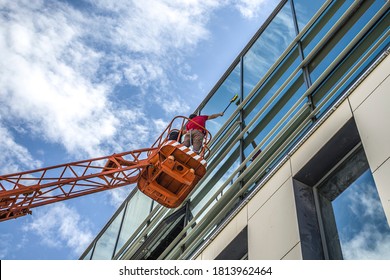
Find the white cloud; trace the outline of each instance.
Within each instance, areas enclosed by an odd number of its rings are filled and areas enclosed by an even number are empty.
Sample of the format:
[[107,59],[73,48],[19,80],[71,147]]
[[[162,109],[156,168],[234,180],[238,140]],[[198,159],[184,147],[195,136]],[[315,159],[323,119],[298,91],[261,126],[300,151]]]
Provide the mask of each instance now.
[[[189,65],[181,65],[179,57],[185,55],[201,41],[209,36],[206,24],[212,11],[221,4],[217,1],[104,1],[91,1],[90,5],[100,10],[96,12],[93,8],[87,11],[77,10],[61,2],[33,1],[19,0],[8,3],[0,2],[2,9],[0,16],[0,101],[3,105],[0,109],[0,114],[5,117],[5,122],[16,126],[21,122],[32,136],[63,145],[69,153],[78,157],[95,156],[106,152],[108,147],[117,147],[119,143],[124,143],[129,139],[119,127],[128,119],[121,114],[125,110],[109,99],[116,85],[124,83],[141,88],[141,94],[148,95],[149,101],[170,115],[185,112],[191,108],[185,100],[170,91],[170,80],[167,72],[177,69],[183,79],[195,80],[197,75],[191,75]],[[141,125],[131,134],[142,134],[142,140],[150,141],[150,130]],[[160,90],[151,94],[147,91],[152,85]],[[137,113],[143,113],[144,109],[138,105]],[[130,102],[129,107],[135,104]]]
[[373,260],[377,259],[388,260],[390,259],[390,235],[383,232],[379,231],[377,227],[373,225],[368,224],[364,226],[363,231],[361,231],[350,240],[342,244],[343,252],[344,259],[367,260]]
[[33,221],[22,227],[23,231],[39,235],[41,244],[53,248],[61,248],[65,246],[72,250],[73,254],[78,256],[83,252],[90,243],[94,237],[90,228],[89,222],[81,217],[75,209],[69,207],[62,203],[58,203],[43,209],[38,209],[34,214]]
[[131,187],[126,187],[118,188],[110,190],[109,201],[109,205],[113,206],[115,209],[119,208],[119,207],[128,196],[134,188],[136,186],[134,185]]
[[[135,52],[160,54],[169,52],[175,49],[187,48],[193,46],[202,39],[208,36],[209,32],[205,27],[205,24],[211,11],[219,5],[218,1],[204,1],[198,0],[194,1],[166,0],[132,1],[116,1],[100,0],[89,2],[95,5],[103,11],[116,14],[115,25],[108,24],[108,32],[109,38],[115,45],[124,46],[129,50]],[[103,19],[110,23],[110,18],[108,17]]]
[[33,157],[26,148],[16,143],[13,137],[6,128],[2,126],[0,121],[0,145],[1,149],[0,156],[0,162],[3,163],[0,167],[1,174],[6,174],[11,173],[25,169],[35,169],[41,167],[41,162],[33,158]]
[[155,126],[157,131],[164,131],[164,130],[168,125],[168,123],[162,119],[157,119],[153,121],[153,122]]
[[99,53],[83,45],[80,39],[83,34],[82,24],[79,13],[67,7],[58,6],[54,8],[48,7],[46,11],[36,3],[30,5],[22,2],[17,5],[15,0],[9,7],[8,16],[0,16],[0,57],[0,85],[1,89],[0,100],[3,105],[0,109],[0,113],[4,116],[5,122],[14,123],[23,122],[33,134],[48,141],[62,144],[71,153],[83,152],[89,155],[95,154],[99,149],[100,144],[111,137],[116,133],[116,126],[118,119],[111,110],[107,97],[107,86],[103,84],[95,84],[92,79],[100,58]]
[[[193,104],[173,91],[170,76],[174,73],[183,80],[193,81],[197,79],[197,75],[191,73],[191,67],[181,59],[193,50],[200,41],[207,39],[210,34],[206,24],[216,9],[228,5],[230,1],[202,0],[181,1],[177,0],[123,1],[89,1],[90,8],[77,10],[69,4],[58,2],[17,0],[0,2],[1,11],[0,16],[0,101],[3,105],[0,109],[0,115],[5,116],[4,122],[18,126],[21,122],[33,137],[38,137],[50,142],[63,145],[69,153],[79,158],[101,155],[115,147],[134,139],[127,137],[128,130],[123,130],[123,124],[128,120],[122,113],[127,110],[136,111],[141,119],[146,119],[144,123],[150,122],[151,116],[145,115],[146,105],[129,102],[128,108],[120,108],[111,97],[116,86],[120,84],[127,84],[140,88],[140,93],[130,93],[129,99],[144,100],[146,96],[149,102],[170,116],[176,114],[187,114]],[[246,1],[234,2],[243,15],[247,16],[249,10],[256,12],[265,6],[264,1]],[[132,126],[132,134],[142,134],[142,140],[151,142],[151,129],[145,129],[147,125]],[[139,140],[129,146],[141,144]],[[129,145],[125,145],[121,149],[127,149]]]
[[128,64],[124,70],[124,75],[127,81],[131,84],[135,86],[140,87],[147,86],[147,84],[153,81],[161,79],[164,77],[164,71],[160,65],[155,65],[150,61],[146,59],[142,59],[140,60],[135,60]]
[[266,15],[275,8],[276,4],[281,1],[258,0],[239,0],[234,2],[236,7],[242,15],[244,17],[250,19],[252,19],[261,15]]
[[351,202],[349,205],[350,210],[354,213],[357,217],[368,218],[368,220],[378,220],[378,213],[383,213],[383,208],[381,203],[378,197],[377,191],[375,186],[370,186],[369,183],[364,183],[356,187],[356,191],[349,193],[349,198]]

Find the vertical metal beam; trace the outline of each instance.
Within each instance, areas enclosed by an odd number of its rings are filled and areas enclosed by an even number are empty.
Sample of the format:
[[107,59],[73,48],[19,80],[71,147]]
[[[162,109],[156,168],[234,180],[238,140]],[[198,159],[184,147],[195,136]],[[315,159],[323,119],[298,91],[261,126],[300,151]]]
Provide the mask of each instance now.
[[[240,101],[241,103],[243,99],[244,101],[244,57],[243,54],[240,58]],[[240,153],[240,164],[244,162],[245,161],[244,146],[244,133],[241,139],[240,137],[239,143]],[[240,115],[239,119],[240,127],[240,133],[245,129],[244,114],[244,108],[243,106],[240,110]],[[241,180],[240,182],[240,188],[244,187],[243,186],[243,182]],[[241,173],[245,168],[244,166],[243,170],[240,170],[240,175]]]
[[[302,67],[304,81],[307,88],[308,90],[312,84],[307,64]],[[299,29],[297,16],[294,3],[294,0],[290,0],[291,8],[293,16],[294,26],[296,33],[297,37],[299,34]],[[298,51],[299,53],[302,61],[305,59],[302,45],[301,38],[297,41]],[[312,94],[308,95],[308,103],[309,101],[311,111],[312,111],[316,108],[315,107]],[[314,122],[316,119],[315,115],[312,119]]]
[[112,259],[114,259],[115,254],[119,240],[119,239],[121,232],[125,217],[126,212],[128,205],[129,201],[127,201],[123,210],[123,214],[120,225],[118,230],[118,234],[116,239],[113,251],[111,258]]
[[325,260],[329,260],[329,253],[326,240],[324,225],[321,212],[320,203],[319,199],[318,188],[314,186],[313,190],[314,202],[319,226],[321,241],[323,249],[324,255]]

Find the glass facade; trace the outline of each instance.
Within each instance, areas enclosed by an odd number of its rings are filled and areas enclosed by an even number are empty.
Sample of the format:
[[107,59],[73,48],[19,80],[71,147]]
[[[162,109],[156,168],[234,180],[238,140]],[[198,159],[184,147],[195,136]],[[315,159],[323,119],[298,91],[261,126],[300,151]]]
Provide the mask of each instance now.
[[[269,172],[289,152],[291,148],[345,92],[375,59],[380,54],[388,49],[390,44],[389,27],[389,2],[384,0],[366,1],[329,1],[283,0],[274,12],[234,62],[196,111],[208,114],[222,111],[235,94],[239,95],[239,102],[229,108],[223,117],[210,121],[207,127],[213,136],[208,160],[208,172],[188,198],[183,223],[172,222],[171,230],[176,234],[168,240],[166,235],[158,233],[160,222],[168,223],[178,210],[162,208],[135,190],[117,212],[113,218],[81,257],[81,259],[131,259],[141,255],[136,253],[143,249],[159,248],[158,254],[150,252],[159,259],[188,259],[217,228],[239,203],[249,195],[259,180]],[[163,250],[158,244],[167,243]]]

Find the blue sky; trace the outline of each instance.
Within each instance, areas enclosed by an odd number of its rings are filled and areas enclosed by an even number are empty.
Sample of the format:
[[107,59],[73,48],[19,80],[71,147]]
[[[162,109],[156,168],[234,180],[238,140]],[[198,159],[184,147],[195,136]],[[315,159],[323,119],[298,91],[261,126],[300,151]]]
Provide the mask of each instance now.
[[[63,1],[28,0],[0,1],[0,174],[4,174],[125,151],[148,147],[171,119],[177,115],[186,115],[192,112],[204,98],[279,2],[275,0],[190,0],[186,1],[172,0],[125,1],[97,0]],[[0,259],[77,259],[108,220],[129,192],[130,188],[123,188],[34,209],[33,215],[0,223]]]

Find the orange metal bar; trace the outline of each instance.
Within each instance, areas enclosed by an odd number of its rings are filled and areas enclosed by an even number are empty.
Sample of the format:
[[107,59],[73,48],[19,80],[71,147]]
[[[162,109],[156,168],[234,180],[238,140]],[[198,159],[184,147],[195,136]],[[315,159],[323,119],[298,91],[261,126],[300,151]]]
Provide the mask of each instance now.
[[137,182],[141,169],[148,165],[147,154],[157,150],[151,148],[134,151],[70,163],[23,172],[0,176],[0,221],[7,220],[31,213],[30,209],[36,207],[81,196],[128,185]]

